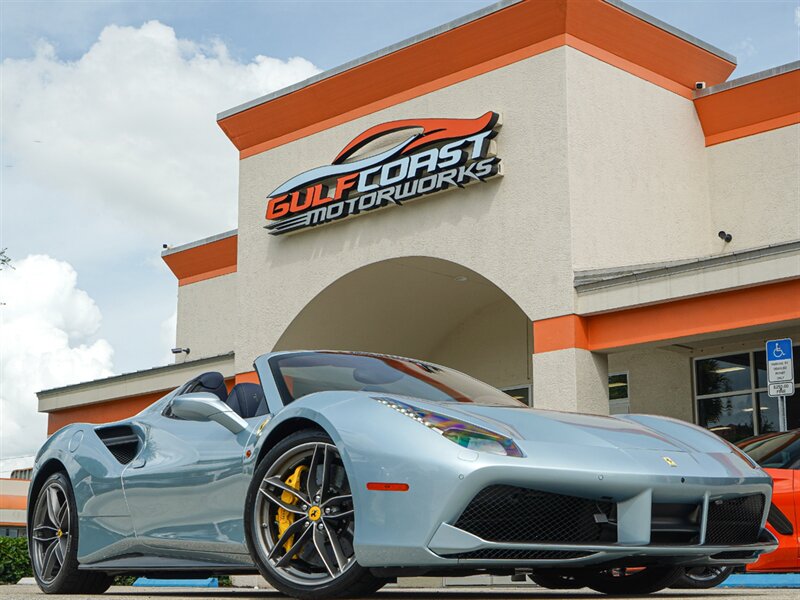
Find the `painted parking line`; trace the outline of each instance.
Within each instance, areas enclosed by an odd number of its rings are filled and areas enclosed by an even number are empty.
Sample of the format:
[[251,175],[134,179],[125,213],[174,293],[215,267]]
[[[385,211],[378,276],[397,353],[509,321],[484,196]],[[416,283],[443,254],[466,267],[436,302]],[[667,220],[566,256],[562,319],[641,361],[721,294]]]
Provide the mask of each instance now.
[[192,579],[153,579],[145,577],[140,577],[133,584],[134,587],[190,587],[213,588],[218,588],[218,578]]
[[719,586],[721,588],[800,588],[800,574],[736,574],[732,575]]

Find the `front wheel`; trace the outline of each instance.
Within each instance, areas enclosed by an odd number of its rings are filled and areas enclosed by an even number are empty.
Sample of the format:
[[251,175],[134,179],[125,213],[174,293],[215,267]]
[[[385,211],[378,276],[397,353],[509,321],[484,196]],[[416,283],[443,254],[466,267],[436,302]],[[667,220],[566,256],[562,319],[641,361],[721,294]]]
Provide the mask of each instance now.
[[684,567],[644,567],[640,568],[618,568],[582,574],[581,578],[586,586],[596,591],[609,595],[641,595],[654,593],[671,586],[684,572]]
[[30,520],[28,538],[29,552],[35,578],[41,590],[47,594],[101,594],[111,585],[112,579],[104,574],[79,570],[77,557],[78,547],[78,524],[77,509],[69,479],[64,473],[58,472],[50,476],[44,483],[33,502]]
[[726,580],[733,573],[733,567],[725,566],[711,566],[707,567],[702,567],[686,568],[684,572],[671,587],[674,589],[709,589],[717,586]]
[[257,468],[247,494],[245,506],[245,529],[250,552],[263,577],[282,593],[304,600],[312,600],[369,594],[381,588],[387,581],[375,577],[356,562],[354,548],[355,511],[349,482],[339,451],[327,435],[316,430],[304,430],[288,436],[268,452]]

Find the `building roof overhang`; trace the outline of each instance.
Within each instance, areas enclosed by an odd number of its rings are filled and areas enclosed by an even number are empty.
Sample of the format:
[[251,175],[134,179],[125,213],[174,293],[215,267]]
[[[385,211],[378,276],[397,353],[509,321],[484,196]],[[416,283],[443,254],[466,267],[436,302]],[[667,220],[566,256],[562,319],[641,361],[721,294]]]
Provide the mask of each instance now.
[[736,66],[734,57],[617,0],[505,0],[475,13],[287,88],[218,114],[218,123],[244,158],[409,99],[561,46],[570,45],[610,62],[624,65],[637,74],[689,98],[696,82],[703,81],[711,85],[724,82]]
[[219,276],[236,272],[237,268],[238,237],[236,229],[176,247],[167,249],[162,252],[162,258],[178,280],[179,286]]

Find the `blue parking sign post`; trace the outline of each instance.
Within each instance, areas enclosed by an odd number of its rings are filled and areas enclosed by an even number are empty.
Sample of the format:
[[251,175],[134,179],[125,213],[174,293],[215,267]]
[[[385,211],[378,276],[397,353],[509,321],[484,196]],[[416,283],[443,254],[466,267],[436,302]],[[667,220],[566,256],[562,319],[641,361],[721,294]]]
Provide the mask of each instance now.
[[788,429],[786,405],[786,396],[794,395],[795,387],[793,365],[793,354],[792,341],[789,337],[784,339],[770,340],[766,342],[768,393],[769,397],[778,397],[779,421],[780,432]]

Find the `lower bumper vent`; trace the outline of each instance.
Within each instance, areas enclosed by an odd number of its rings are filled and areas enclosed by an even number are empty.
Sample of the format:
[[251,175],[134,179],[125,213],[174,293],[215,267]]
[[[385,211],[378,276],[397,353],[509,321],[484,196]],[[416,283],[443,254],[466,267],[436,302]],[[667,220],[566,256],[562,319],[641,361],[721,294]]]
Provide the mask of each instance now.
[[705,544],[710,545],[737,545],[758,543],[762,519],[764,512],[765,498],[761,493],[747,496],[727,499],[713,500],[709,503],[706,536]]
[[569,551],[547,550],[527,550],[505,549],[481,549],[447,556],[444,558],[451,558],[481,560],[560,560],[581,558],[593,554],[589,552]]
[[577,543],[616,542],[616,529],[614,525],[616,504],[608,502],[601,502],[570,496],[505,485],[495,485],[485,488],[476,495],[453,525],[487,541],[507,543]]

